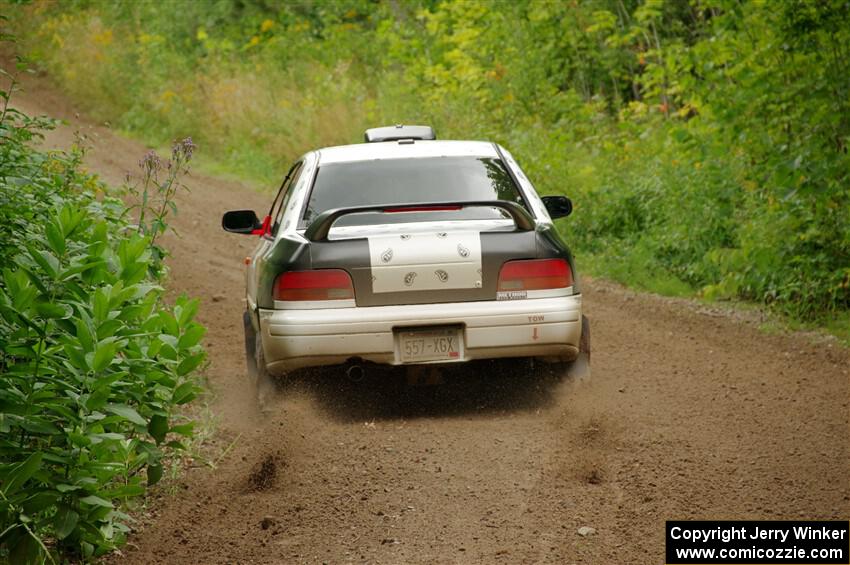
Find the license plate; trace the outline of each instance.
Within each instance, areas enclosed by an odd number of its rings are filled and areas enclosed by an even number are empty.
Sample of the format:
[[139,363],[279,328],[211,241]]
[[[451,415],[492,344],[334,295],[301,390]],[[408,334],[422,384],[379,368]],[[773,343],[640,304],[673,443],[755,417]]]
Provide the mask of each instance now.
[[460,327],[447,327],[444,328],[410,329],[398,330],[396,334],[397,338],[398,356],[402,363],[413,363],[435,361],[454,361],[462,359],[462,332]]

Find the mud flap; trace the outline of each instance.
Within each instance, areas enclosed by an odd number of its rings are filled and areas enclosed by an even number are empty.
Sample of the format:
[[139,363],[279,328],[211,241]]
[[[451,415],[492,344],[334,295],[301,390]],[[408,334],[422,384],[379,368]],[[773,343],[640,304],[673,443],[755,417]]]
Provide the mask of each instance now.
[[255,338],[254,365],[256,369],[251,376],[254,385],[257,404],[261,413],[268,413],[276,393],[276,386],[275,379],[269,373],[267,369],[261,339]]
[[244,334],[245,347],[247,370],[249,378],[253,380],[256,379],[257,372],[256,353],[256,344],[257,336],[251,320],[250,313],[246,310],[243,314]]
[[582,315],[582,328],[579,347],[579,354],[575,361],[569,364],[567,370],[567,377],[577,382],[589,380],[591,376],[591,364],[590,366],[591,354],[590,323],[587,317]]
[[566,376],[571,380],[578,382],[590,380],[591,372],[589,356],[583,352],[580,352],[576,360],[569,364],[566,374]]

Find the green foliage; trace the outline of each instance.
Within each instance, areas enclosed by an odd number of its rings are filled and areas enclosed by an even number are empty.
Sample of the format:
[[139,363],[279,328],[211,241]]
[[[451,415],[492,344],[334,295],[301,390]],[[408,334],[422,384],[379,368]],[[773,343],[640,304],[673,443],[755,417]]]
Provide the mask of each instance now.
[[396,2],[353,1],[285,3],[221,0],[162,11],[156,3],[37,2],[11,10],[14,26],[30,39],[29,50],[73,96],[96,114],[150,140],[160,143],[192,131],[229,170],[272,183],[298,154],[316,146],[358,141],[365,127],[398,122],[433,124],[442,138],[488,138],[509,146],[543,193],[566,193],[576,201],[576,213],[562,224],[566,236],[596,272],[659,289],[692,289],[710,298],[739,297],[771,305],[799,319],[825,320],[850,307],[850,7],[845,0],[752,2],[733,0],[602,0],[477,3],[463,0]]
[[[191,374],[206,356],[199,344],[205,329],[193,320],[199,303],[181,297],[172,308],[164,305],[161,286],[163,253],[154,240],[167,226],[165,213],[156,212],[150,221],[131,224],[123,201],[106,195],[95,178],[81,171],[82,152],[41,152],[29,145],[50,123],[7,108],[13,86],[2,94],[5,109],[0,116],[0,276],[0,555],[13,563],[32,563],[73,557],[87,560],[119,545],[128,530],[128,517],[122,510],[122,502],[143,493],[146,485],[158,482],[168,453],[182,448],[181,438],[192,434],[191,424],[179,413],[179,406],[193,400],[199,389]],[[174,175],[183,174],[190,153],[185,142],[176,146]],[[171,192],[162,196],[165,209],[171,209]]]

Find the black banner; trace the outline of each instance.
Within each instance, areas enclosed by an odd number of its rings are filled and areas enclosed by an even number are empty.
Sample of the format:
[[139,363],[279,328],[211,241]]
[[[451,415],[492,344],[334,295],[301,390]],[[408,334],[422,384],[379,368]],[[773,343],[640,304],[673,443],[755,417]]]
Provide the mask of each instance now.
[[671,565],[679,564],[688,565],[714,564],[759,565],[785,564],[816,565],[847,565],[850,561],[850,524],[846,521],[666,521],[666,564]]

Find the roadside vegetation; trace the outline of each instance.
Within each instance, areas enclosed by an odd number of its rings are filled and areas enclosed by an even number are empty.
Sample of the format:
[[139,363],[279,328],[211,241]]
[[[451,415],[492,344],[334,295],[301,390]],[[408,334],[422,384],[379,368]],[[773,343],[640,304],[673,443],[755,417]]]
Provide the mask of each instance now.
[[193,434],[193,425],[181,412],[180,406],[193,400],[200,389],[192,373],[206,358],[199,344],[205,329],[193,320],[198,302],[182,298],[168,305],[163,300],[164,252],[156,240],[168,228],[167,217],[173,210],[173,197],[195,148],[190,139],[176,144],[167,163],[151,152],[142,159],[139,173],[124,195],[132,206],[82,168],[83,151],[78,145],[68,152],[39,150],[32,145],[56,124],[47,118],[31,117],[14,109],[14,69],[1,70],[0,103],[0,560],[16,564],[88,560],[122,544],[130,524],[125,502],[144,493],[146,486],[159,481],[170,456],[183,448],[181,441]]
[[223,169],[273,186],[294,157],[315,146],[359,141],[365,127],[396,122],[433,124],[441,138],[488,138],[505,144],[518,158],[542,193],[565,193],[574,199],[577,213],[562,226],[582,260],[593,272],[631,285],[668,294],[751,300],[802,322],[847,323],[850,298],[850,9],[844,0],[753,2],[734,0],[614,0],[494,2],[345,0],[285,3],[237,0],[183,3],[178,11],[154,2],[35,2],[11,6],[14,26],[26,40],[27,52],[79,103],[96,116],[156,145],[192,131]]
[[96,116],[157,145],[191,131],[206,146],[220,168],[273,185],[292,158],[314,146],[357,141],[367,126],[397,122],[433,124],[440,137],[487,138],[502,142],[514,152],[543,193],[565,193],[576,201],[576,214],[562,227],[592,272],[660,293],[753,300],[800,321],[846,322],[850,296],[850,136],[850,9],[844,0],[782,0],[777,2],[620,0],[493,2],[442,1],[382,2],[359,0],[275,4],[257,0],[190,2],[168,11],[155,2],[34,2],[5,5],[30,54],[79,103]]

